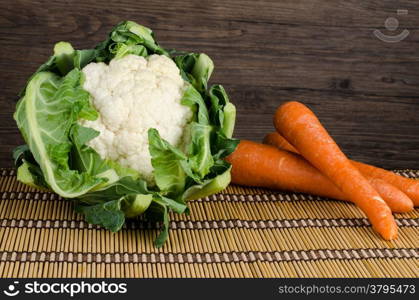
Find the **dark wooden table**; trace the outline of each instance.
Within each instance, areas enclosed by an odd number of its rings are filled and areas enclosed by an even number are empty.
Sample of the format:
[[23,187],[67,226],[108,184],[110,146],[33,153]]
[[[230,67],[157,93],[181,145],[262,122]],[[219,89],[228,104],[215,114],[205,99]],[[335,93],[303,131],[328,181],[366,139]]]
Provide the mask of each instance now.
[[[205,52],[215,60],[216,68],[212,82],[223,83],[238,109],[236,137],[257,140],[272,129],[272,115],[277,105],[287,100],[299,100],[309,105],[317,114],[343,149],[353,158],[388,168],[419,168],[419,13],[417,1],[348,0],[216,1],[138,1],[134,0],[116,1],[3,1],[0,6],[0,167],[12,166],[11,149],[23,142],[12,118],[18,93],[31,73],[51,55],[53,44],[61,40],[69,41],[78,48],[89,48],[105,38],[106,33],[119,21],[129,19],[152,28],[161,44],[166,47]],[[373,29],[380,29],[383,34],[394,36],[407,29],[410,33],[405,39],[396,43],[383,42],[373,35]],[[391,16],[400,22],[396,31],[386,29],[384,23]],[[386,25],[395,27],[395,19],[390,19]]]

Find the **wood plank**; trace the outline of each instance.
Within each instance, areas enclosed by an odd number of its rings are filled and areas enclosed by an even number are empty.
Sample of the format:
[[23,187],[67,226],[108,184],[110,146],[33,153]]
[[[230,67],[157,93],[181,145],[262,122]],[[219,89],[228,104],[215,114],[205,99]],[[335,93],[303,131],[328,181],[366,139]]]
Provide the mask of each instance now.
[[[398,5],[394,2],[377,0],[365,1],[356,0],[327,2],[319,0],[303,1],[288,0],[276,1],[165,1],[139,2],[131,0],[113,2],[101,1],[73,1],[70,8],[67,1],[6,1],[0,12],[0,82],[2,89],[0,96],[0,167],[11,166],[10,151],[22,141],[12,118],[17,95],[30,75],[52,52],[53,43],[60,40],[70,41],[78,48],[91,47],[104,38],[113,25],[124,19],[131,19],[153,28],[160,43],[165,47],[206,52],[215,60],[216,68],[212,82],[223,83],[238,109],[236,137],[259,141],[267,131],[272,130],[271,119],[276,106],[285,100],[299,100],[311,106],[347,154],[353,158],[389,168],[419,168],[419,57],[418,53],[419,27],[417,1],[408,0]],[[401,29],[407,29],[411,32],[407,40],[392,44],[385,43],[372,36],[373,28],[383,29],[385,19],[389,16],[398,17]],[[409,10],[408,15],[396,16],[396,12],[398,8]]]

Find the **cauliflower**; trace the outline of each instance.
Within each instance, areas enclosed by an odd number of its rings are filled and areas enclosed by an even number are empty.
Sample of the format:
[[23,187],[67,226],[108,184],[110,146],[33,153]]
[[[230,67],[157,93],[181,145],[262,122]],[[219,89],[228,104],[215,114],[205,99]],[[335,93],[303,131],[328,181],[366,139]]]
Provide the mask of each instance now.
[[13,154],[18,171],[18,180],[30,186],[52,191],[67,199],[74,199],[76,210],[84,215],[87,222],[102,226],[114,232],[122,227],[126,219],[143,214],[146,219],[162,222],[161,231],[155,242],[160,247],[167,238],[169,227],[169,212],[184,213],[187,209],[187,201],[208,196],[225,188],[231,180],[231,166],[224,158],[235,150],[240,141],[232,139],[236,111],[222,85],[209,85],[208,81],[214,68],[212,60],[205,53],[180,53],[162,48],[155,40],[152,30],[131,21],[124,21],[114,27],[108,37],[93,48],[77,50],[68,42],[58,42],[54,47],[54,54],[29,79],[16,106],[14,117],[26,143],[16,148]]
[[161,137],[177,148],[181,141],[185,128],[193,116],[191,108],[180,103],[185,87],[185,83],[176,64],[169,57],[162,55],[152,55],[146,58],[134,55],[128,55],[118,59],[114,59],[107,65],[102,62],[89,64],[82,69],[85,76],[84,89],[90,93],[93,106],[99,113],[98,119],[94,121],[82,120],[81,125],[100,131],[100,135],[90,141],[88,145],[95,149],[103,159],[110,159],[139,172],[141,177],[149,183],[154,184],[150,153],[148,147],[148,129],[153,128],[157,129]]

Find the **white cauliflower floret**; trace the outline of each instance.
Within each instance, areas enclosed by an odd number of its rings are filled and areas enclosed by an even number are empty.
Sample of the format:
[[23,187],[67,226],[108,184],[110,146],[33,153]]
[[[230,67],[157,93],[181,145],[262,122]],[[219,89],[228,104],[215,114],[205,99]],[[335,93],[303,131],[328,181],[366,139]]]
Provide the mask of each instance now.
[[113,60],[107,65],[103,63],[90,63],[82,69],[85,76],[83,88],[91,94],[93,105],[99,113],[99,118],[94,121],[81,121],[82,125],[99,131],[100,135],[88,143],[104,159],[110,159],[119,163],[123,166],[131,168],[138,171],[143,179],[150,183],[154,182],[150,155],[148,147],[148,128],[156,128],[164,140],[177,147],[181,141],[185,128],[191,120],[193,114],[190,108],[180,103],[185,88],[185,84],[175,63],[168,57],[161,55],[152,55],[146,58],[134,55],[128,55],[120,59]]

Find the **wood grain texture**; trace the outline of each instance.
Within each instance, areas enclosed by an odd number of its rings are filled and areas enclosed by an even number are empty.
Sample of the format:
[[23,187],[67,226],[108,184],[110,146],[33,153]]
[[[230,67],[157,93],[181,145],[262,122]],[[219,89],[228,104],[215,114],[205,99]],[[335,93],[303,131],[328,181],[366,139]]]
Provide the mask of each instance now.
[[[260,141],[264,134],[272,130],[272,114],[279,104],[287,100],[298,100],[307,104],[313,109],[344,151],[352,158],[388,168],[419,168],[419,12],[416,1],[348,0],[323,1],[319,0],[247,1],[137,1],[133,0],[115,1],[7,1],[2,1],[0,13],[0,167],[12,166],[11,150],[22,141],[12,117],[18,93],[31,73],[51,55],[53,44],[61,40],[70,41],[76,48],[88,48],[103,40],[112,26],[122,20],[131,19],[152,28],[155,32],[158,40],[164,47],[205,52],[215,60],[216,69],[211,82],[223,84],[238,109],[236,137]],[[399,43],[384,43],[372,35],[375,28],[392,35],[408,28],[410,35]],[[397,17],[400,22],[399,30],[392,34],[384,28],[384,22],[390,16]],[[397,16],[396,9],[408,9],[408,15]]]

